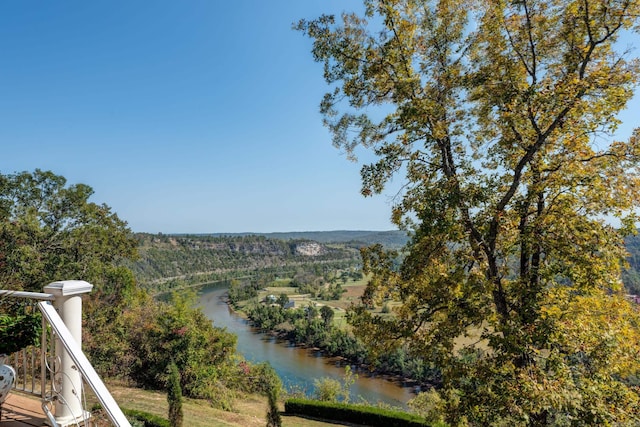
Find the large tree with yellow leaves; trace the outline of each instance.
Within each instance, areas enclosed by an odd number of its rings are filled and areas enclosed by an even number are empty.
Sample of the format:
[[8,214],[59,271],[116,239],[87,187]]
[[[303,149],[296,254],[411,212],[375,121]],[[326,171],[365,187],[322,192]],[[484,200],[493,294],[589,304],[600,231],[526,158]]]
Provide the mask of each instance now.
[[[492,425],[612,425],[639,422],[640,315],[624,298],[619,271],[625,255],[622,237],[635,231],[640,185],[640,130],[623,142],[610,138],[619,123],[616,117],[630,99],[639,76],[639,63],[616,44],[621,34],[638,30],[639,1],[561,0],[467,1],[365,0],[365,13],[300,21],[296,27],[313,39],[313,57],[324,64],[324,77],[333,87],[320,104],[335,145],[354,155],[358,145],[374,152],[379,160],[362,168],[363,195],[379,194],[393,177],[405,179],[393,209],[393,221],[413,234],[401,266],[395,269],[392,256],[375,247],[363,252],[366,267],[373,275],[361,306],[351,309],[350,319],[357,334],[376,350],[402,344],[437,364],[443,371],[443,386],[430,401],[451,424]],[[365,307],[393,299],[394,317],[373,316]]]

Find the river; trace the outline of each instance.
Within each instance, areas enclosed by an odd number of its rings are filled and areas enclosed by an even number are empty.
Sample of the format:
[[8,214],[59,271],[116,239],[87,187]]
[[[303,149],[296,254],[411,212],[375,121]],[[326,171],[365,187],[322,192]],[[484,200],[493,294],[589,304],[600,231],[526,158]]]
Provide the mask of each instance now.
[[[299,390],[310,396],[314,388],[314,380],[326,377],[341,380],[345,371],[339,359],[323,357],[319,352],[290,345],[286,342],[281,342],[270,336],[261,333],[250,325],[246,320],[234,314],[222,298],[227,290],[226,285],[210,285],[202,289],[199,295],[199,304],[206,316],[213,321],[214,326],[225,328],[238,336],[237,349],[247,360],[257,363],[268,361],[278,374],[288,390]],[[415,396],[411,387],[404,387],[393,381],[377,376],[373,376],[352,367],[359,377],[351,387],[351,401],[357,402],[362,398],[373,404],[380,402],[398,407],[406,407],[406,402]]]

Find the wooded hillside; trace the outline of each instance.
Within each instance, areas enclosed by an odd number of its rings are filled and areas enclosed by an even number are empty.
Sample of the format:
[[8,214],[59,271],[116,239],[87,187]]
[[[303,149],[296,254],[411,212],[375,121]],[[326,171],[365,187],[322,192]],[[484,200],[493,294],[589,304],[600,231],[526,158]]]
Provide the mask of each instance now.
[[136,235],[140,257],[137,261],[127,263],[142,286],[156,292],[168,291],[179,287],[261,273],[285,274],[298,269],[331,270],[355,267],[361,264],[359,248],[378,242],[388,248],[400,248],[407,240],[406,234],[400,231],[380,232],[354,231],[339,231],[341,232],[275,233],[263,235],[244,234],[222,235],[156,235],[141,233]]

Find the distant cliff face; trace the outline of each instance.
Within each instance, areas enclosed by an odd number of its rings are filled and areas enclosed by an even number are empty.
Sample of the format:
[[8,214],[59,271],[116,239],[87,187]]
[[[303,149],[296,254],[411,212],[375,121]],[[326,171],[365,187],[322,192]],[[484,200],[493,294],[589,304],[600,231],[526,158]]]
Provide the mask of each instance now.
[[325,254],[327,251],[323,246],[316,242],[303,242],[296,244],[294,249],[296,255],[311,256],[317,256]]
[[258,271],[269,270],[273,275],[296,269],[313,268],[314,264],[333,265],[337,268],[345,268],[359,265],[361,261],[359,250],[355,245],[334,243],[327,245],[310,239],[284,240],[255,235],[216,236],[208,235],[153,235],[140,233],[136,236],[139,240],[138,250],[140,255],[139,260],[125,264],[133,271],[138,283],[142,286],[155,291],[165,291],[173,287],[218,280],[242,273],[246,275]]

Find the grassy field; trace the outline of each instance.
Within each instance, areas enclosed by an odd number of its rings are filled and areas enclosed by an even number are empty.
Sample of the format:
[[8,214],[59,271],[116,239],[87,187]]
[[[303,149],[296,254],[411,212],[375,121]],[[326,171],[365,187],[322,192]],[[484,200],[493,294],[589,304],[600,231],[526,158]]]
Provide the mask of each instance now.
[[[298,288],[294,287],[288,286],[282,281],[264,289],[259,294],[259,300],[264,300],[266,296],[271,294],[277,297],[283,293],[287,294],[289,300],[295,301],[295,307],[303,307],[311,303],[319,307],[325,305],[329,306],[334,309],[333,325],[344,330],[349,330],[350,327],[345,318],[347,309],[353,304],[357,304],[364,292],[369,277],[365,277],[360,280],[349,280],[345,283],[341,285],[345,291],[339,300],[323,300],[312,298],[310,294],[297,294]],[[455,340],[456,349],[469,345],[473,345],[485,349],[487,348],[487,343],[480,340],[482,329],[470,329],[467,336],[461,336]],[[384,313],[382,307],[378,307],[372,310],[373,313],[384,316],[393,316],[392,309],[400,303],[391,301],[386,303],[390,309],[389,313]],[[246,302],[242,302],[239,306],[242,308]]]
[[[334,317],[333,322],[334,326],[344,329],[348,327],[345,317],[346,309],[353,304],[357,304],[365,289],[367,279],[351,280],[342,285],[345,292],[339,300],[321,300],[314,298],[309,294],[299,294],[297,287],[283,286],[279,283],[266,288],[259,292],[258,299],[263,301],[267,295],[273,295],[277,297],[284,292],[287,295],[290,301],[294,301],[296,307],[303,307],[311,303],[319,307],[325,305],[329,306],[334,309]],[[244,306],[240,303],[240,307]]]
[[[303,307],[311,303],[318,307],[326,305],[334,309],[334,317],[333,322],[334,326],[344,329],[349,329],[345,317],[347,309],[353,304],[358,304],[367,284],[368,276],[358,280],[349,280],[341,285],[345,291],[339,300],[324,300],[312,298],[310,294],[299,294],[297,287],[286,286],[283,282],[273,283],[273,285],[265,288],[259,292],[258,299],[262,301],[268,295],[274,295],[276,298],[283,293],[287,295],[290,301],[294,301],[296,307]],[[373,310],[373,313],[385,315],[382,311],[382,306]],[[237,305],[241,309],[245,306],[246,300]],[[398,303],[390,302],[388,306],[392,307]]]
[[[234,413],[213,408],[207,401],[189,399],[185,398],[183,403],[184,425],[192,427],[263,427],[266,423],[267,402],[265,397],[258,396],[249,396],[241,400],[236,400]],[[122,408],[144,411],[167,419],[168,407],[166,394],[118,385],[110,384],[109,388],[114,398]],[[282,427],[314,427],[344,425],[355,426],[354,424],[336,423],[314,420],[282,414]],[[281,403],[281,411],[284,409]]]

